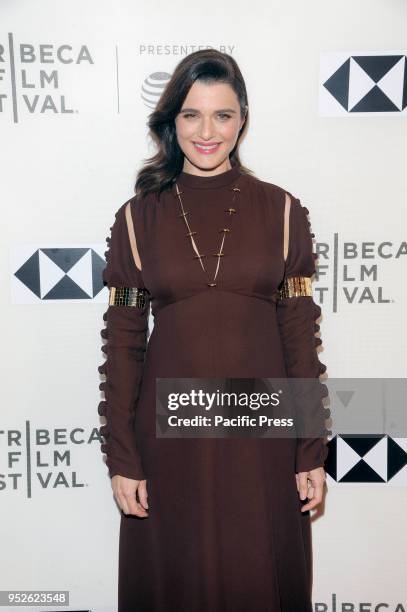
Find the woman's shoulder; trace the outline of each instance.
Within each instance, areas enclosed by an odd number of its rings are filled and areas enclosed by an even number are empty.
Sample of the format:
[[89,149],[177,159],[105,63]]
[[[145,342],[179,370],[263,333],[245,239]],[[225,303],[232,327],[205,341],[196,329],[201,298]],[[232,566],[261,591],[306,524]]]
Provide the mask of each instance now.
[[253,176],[249,176],[252,183],[264,196],[269,201],[281,206],[284,208],[286,200],[291,202],[291,210],[295,210],[296,215],[306,214],[306,215],[310,214],[309,208],[303,204],[299,195],[291,191],[285,187],[268,181],[263,180]]
[[263,200],[271,205],[282,207],[284,207],[286,199],[286,194],[290,197],[292,201],[298,199],[286,188],[279,184],[264,180],[254,175],[245,174],[245,179],[252,189],[256,191]]
[[126,217],[130,213],[133,219],[139,219],[141,214],[143,217],[144,212],[148,207],[150,205],[155,204],[157,199],[155,194],[149,194],[143,197],[137,194],[133,194],[126,200],[120,204],[115,213],[115,218],[123,221]]

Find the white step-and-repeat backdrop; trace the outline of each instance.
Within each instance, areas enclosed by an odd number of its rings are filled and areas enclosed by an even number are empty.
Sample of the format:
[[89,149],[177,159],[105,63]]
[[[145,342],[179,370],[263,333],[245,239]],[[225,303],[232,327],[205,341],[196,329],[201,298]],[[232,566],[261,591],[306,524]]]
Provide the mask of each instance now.
[[[0,101],[2,238],[1,242],[2,402],[0,430],[1,565],[0,590],[69,590],[71,610],[116,611],[119,514],[100,450],[98,404],[100,400],[98,365],[103,362],[100,333],[108,296],[101,279],[106,243],[116,210],[132,195],[136,171],[153,151],[146,129],[147,118],[178,61],[197,48],[213,47],[233,55],[241,67],[249,91],[250,126],[241,150],[243,162],[262,179],[284,186],[308,207],[321,265],[314,286],[316,300],[323,307],[321,360],[331,378],[406,378],[406,321],[407,190],[406,175],[407,127],[407,4],[400,0],[360,0],[355,2],[287,0],[206,2],[200,3],[89,0],[58,3],[48,0],[0,0]],[[325,505],[313,520],[314,554],[314,604],[316,612],[407,610],[407,466],[407,439],[396,435],[361,441],[338,436],[331,441]],[[345,383],[339,398],[346,407],[353,397]]]

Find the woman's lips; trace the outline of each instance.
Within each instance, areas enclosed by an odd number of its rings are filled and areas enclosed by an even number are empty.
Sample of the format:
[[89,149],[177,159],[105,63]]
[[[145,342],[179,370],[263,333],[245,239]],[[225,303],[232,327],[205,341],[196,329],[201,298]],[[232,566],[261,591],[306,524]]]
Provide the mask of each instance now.
[[220,143],[215,143],[211,145],[201,145],[197,143],[193,143],[196,150],[201,153],[205,155],[211,154],[215,152],[219,149]]

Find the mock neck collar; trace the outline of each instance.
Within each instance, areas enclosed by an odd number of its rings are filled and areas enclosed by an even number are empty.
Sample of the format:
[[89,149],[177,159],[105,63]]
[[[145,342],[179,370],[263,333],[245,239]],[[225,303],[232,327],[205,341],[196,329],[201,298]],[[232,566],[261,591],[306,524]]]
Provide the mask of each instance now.
[[200,176],[183,171],[177,176],[176,182],[180,185],[188,187],[200,189],[211,188],[216,188],[226,186],[233,183],[241,174],[240,167],[236,164],[230,169],[215,175],[205,176]]

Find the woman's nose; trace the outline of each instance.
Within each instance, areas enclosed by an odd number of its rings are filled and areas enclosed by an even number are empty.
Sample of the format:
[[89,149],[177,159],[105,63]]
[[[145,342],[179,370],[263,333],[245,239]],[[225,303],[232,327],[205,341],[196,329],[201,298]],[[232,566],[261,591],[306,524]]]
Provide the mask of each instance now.
[[212,136],[213,132],[212,120],[209,118],[205,118],[203,119],[202,119],[199,132],[201,137],[205,140],[210,140],[211,136]]

